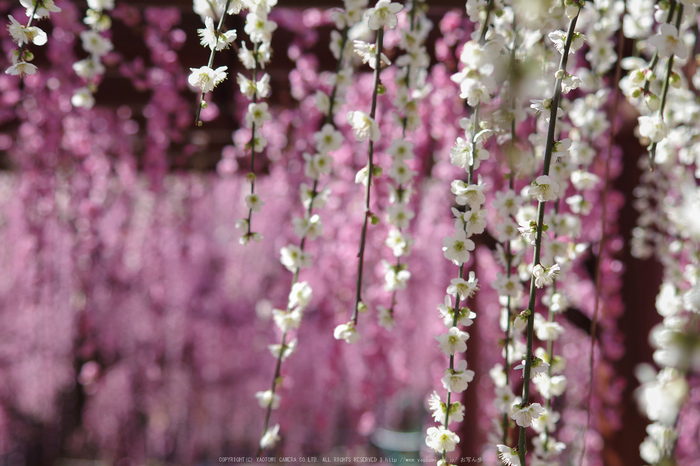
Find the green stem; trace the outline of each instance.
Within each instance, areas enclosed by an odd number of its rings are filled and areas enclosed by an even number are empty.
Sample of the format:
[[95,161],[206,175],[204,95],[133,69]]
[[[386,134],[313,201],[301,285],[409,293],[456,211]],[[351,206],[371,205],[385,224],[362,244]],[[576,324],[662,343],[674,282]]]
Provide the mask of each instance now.
[[[525,363],[523,374],[524,380],[522,400],[523,406],[529,403],[530,380],[533,349],[534,317],[537,291],[534,274],[531,276],[529,303],[527,308],[531,311],[527,321],[527,341]],[[548,175],[551,163],[558,110],[562,92],[562,78],[557,78],[555,86],[554,95],[552,99],[549,125],[544,157],[543,176]],[[540,263],[542,236],[546,201],[538,201],[537,226],[533,264],[533,268]],[[565,72],[570,48],[574,36],[576,24],[580,13],[580,8],[575,17],[570,20],[567,36],[559,66],[560,71]],[[519,431],[518,452],[521,465],[526,466],[526,427],[521,427]]]
[[[374,144],[370,137],[369,145],[367,183],[365,191],[365,204],[363,224],[361,235],[360,247],[358,257],[358,272],[357,277],[355,303],[352,316],[352,322],[357,325],[359,313],[358,306],[361,301],[361,294],[364,254],[366,242],[368,222],[371,214],[370,210],[371,190],[373,166]],[[381,59],[384,31],[382,27],[377,31],[376,46],[376,58],[374,76],[373,92],[371,105],[370,118],[375,122],[378,91],[380,81],[379,77],[381,69]]]
[[[256,126],[254,122],[252,124],[252,128],[250,144],[251,148],[251,171],[252,175],[249,181],[251,185],[250,192],[251,195],[255,193],[255,158],[256,154],[255,147],[255,140]],[[253,103],[257,104],[258,100],[257,87],[257,81],[259,67],[258,54],[258,44],[256,43],[253,50],[254,58],[253,81],[257,88],[253,94]],[[252,217],[253,209],[249,207],[247,227],[247,236],[252,239]]]

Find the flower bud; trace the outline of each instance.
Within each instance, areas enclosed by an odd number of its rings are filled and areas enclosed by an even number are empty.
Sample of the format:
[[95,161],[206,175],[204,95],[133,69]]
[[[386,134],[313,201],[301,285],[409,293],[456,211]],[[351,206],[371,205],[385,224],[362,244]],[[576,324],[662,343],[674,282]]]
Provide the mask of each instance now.
[[378,83],[377,88],[377,94],[379,95],[383,95],[386,93],[386,89],[384,85],[382,83]]
[[371,224],[373,225],[377,225],[381,222],[380,221],[379,217],[375,214],[371,214],[369,219]]
[[659,109],[660,105],[660,99],[655,94],[651,93],[650,93],[645,96],[645,101],[647,106],[651,111],[655,111]]
[[675,88],[680,88],[682,83],[681,84],[681,79],[677,72],[673,71],[672,72],[669,78],[669,84],[670,84]]
[[251,172],[250,172],[246,174],[246,178],[248,182],[253,183],[255,182],[256,178],[256,177],[255,173]]
[[379,177],[382,175],[383,171],[383,170],[380,166],[376,165],[373,165],[372,170],[372,176],[375,177]]
[[367,312],[368,309],[366,304],[364,302],[360,301],[357,305],[357,310],[359,313],[363,313]]
[[555,78],[558,79],[564,79],[565,75],[565,72],[562,70],[558,70],[555,74]]
[[643,89],[639,87],[634,89],[633,89],[630,95],[631,95],[632,98],[639,98],[643,93]]

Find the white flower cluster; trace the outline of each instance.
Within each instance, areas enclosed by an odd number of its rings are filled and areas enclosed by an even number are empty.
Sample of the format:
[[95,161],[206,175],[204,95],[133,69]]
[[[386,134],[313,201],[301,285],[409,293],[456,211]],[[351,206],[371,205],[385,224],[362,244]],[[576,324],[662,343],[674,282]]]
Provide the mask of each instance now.
[[[373,178],[381,175],[381,168],[374,164],[374,152],[375,144],[382,135],[376,120],[377,98],[383,85],[380,80],[381,62],[388,66],[390,62],[382,52],[384,33],[385,28],[394,29],[398,24],[397,14],[403,9],[403,5],[387,0],[378,0],[374,7],[366,10],[362,16],[364,20],[361,25],[376,31],[376,42],[372,45],[360,40],[354,40],[354,51],[362,57],[363,63],[368,63],[374,71],[374,76],[371,109],[369,114],[362,111],[350,111],[345,115],[357,142],[363,142],[369,139],[368,158],[367,165],[358,172],[355,179],[356,183],[364,185],[365,189],[364,217],[359,249],[357,279],[354,310],[350,321],[336,328],[334,335],[336,339],[343,339],[350,344],[355,342],[360,338],[356,328],[358,313],[367,309],[366,304],[362,302],[361,297],[363,265],[368,222],[376,225],[380,219],[370,211],[370,200]],[[389,221],[399,229],[406,228],[414,214],[401,203],[388,208]],[[387,274],[387,282],[394,282],[394,290],[403,287],[410,274],[400,266],[390,267]],[[335,14],[336,25],[348,27],[354,22],[357,15],[349,12],[350,8],[343,14]],[[391,310],[380,308],[379,315],[380,321],[386,328],[392,328],[394,324]],[[352,11],[368,2],[358,1],[346,1],[346,6],[352,6]],[[335,46],[331,44],[333,53],[338,56],[342,55],[341,49],[336,53]],[[347,29],[342,37],[343,45],[348,39]],[[334,80],[340,80],[340,73]]]
[[86,15],[83,21],[90,29],[80,33],[83,50],[88,53],[89,57],[78,61],[72,65],[76,74],[85,81],[85,85],[75,90],[70,102],[74,107],[90,109],[94,106],[95,102],[94,94],[97,90],[97,83],[105,72],[105,68],[102,62],[102,57],[114,49],[110,39],[102,34],[111,28],[111,20],[106,12],[114,8],[114,0],[89,0]]
[[[269,347],[272,354],[278,360],[275,378],[278,379],[280,365],[296,348],[297,339],[285,344],[289,330],[299,328],[303,314],[311,299],[312,290],[307,282],[297,282],[301,269],[311,266],[312,256],[304,250],[307,242],[315,239],[323,233],[323,226],[320,216],[313,211],[325,207],[330,192],[327,188],[319,189],[320,178],[331,173],[333,161],[331,152],[338,150],[344,141],[342,135],[333,124],[333,108],[329,107],[323,112],[325,123],[320,130],[313,134],[315,154],[304,153],[305,166],[304,170],[306,175],[312,182],[312,186],[302,183],[300,191],[300,198],[304,212],[303,216],[294,217],[292,221],[294,234],[300,239],[300,245],[289,244],[280,250],[280,262],[293,274],[293,283],[286,310],[272,310],[274,321],[282,333],[281,343]],[[266,423],[260,443],[260,449],[272,449],[280,439],[278,425],[271,427]],[[335,337],[350,342],[358,341],[359,335],[354,329],[354,325],[351,323],[337,327],[334,333]],[[343,96],[347,86],[339,80],[333,80],[333,95]],[[246,61],[256,70],[256,59],[264,66],[269,58],[269,53],[264,60],[253,58]],[[343,70],[344,61],[342,49],[346,45],[343,41],[339,55],[339,70]]]
[[418,102],[430,91],[425,81],[429,59],[424,43],[432,27],[432,23],[426,16],[426,4],[419,0],[411,3],[411,10],[406,12],[403,19],[409,25],[400,30],[401,38],[398,47],[405,52],[395,62],[401,69],[395,76],[397,95],[394,101],[397,112],[396,119],[402,130],[402,139],[396,139],[385,152],[391,156],[392,164],[387,176],[391,179],[389,201],[390,205],[387,209],[388,222],[392,225],[385,243],[396,259],[395,265],[385,260],[385,289],[393,294],[390,308],[379,307],[379,323],[389,331],[394,325],[394,307],[397,303],[396,296],[398,290],[404,289],[411,275],[402,259],[410,255],[412,245],[414,241],[406,230],[406,225],[415,215],[409,206],[413,189],[412,180],[417,173],[411,169],[410,162],[414,156],[414,144],[406,140],[406,132],[414,130],[420,125],[420,117],[418,111]]
[[[640,113],[638,133],[643,142],[649,144],[650,162],[652,169],[656,163],[665,163],[669,161],[669,152],[675,148],[683,147],[688,139],[688,127],[678,128],[689,120],[682,115],[687,110],[692,95],[681,77],[683,73],[682,69],[689,58],[689,49],[685,39],[686,31],[691,22],[683,20],[695,10],[693,4],[684,9],[685,2],[675,2],[658,9],[655,16],[647,9],[630,13],[625,18],[625,30],[632,29],[634,24],[645,23],[648,27],[636,27],[631,33],[640,39],[641,49],[654,54],[647,62],[644,58],[625,58],[623,65],[630,71],[620,82],[620,87],[623,92]],[[659,23],[655,34],[651,35],[655,18]],[[660,64],[664,64],[663,71],[656,71]],[[668,112],[669,104],[673,104],[673,110]]]
[[17,21],[12,15],[8,15],[10,22],[7,28],[13,41],[17,44],[19,48],[12,50],[12,65],[6,69],[5,74],[24,76],[28,74],[35,74],[37,70],[36,66],[30,63],[35,56],[25,47],[30,43],[39,46],[47,44],[47,34],[41,29],[32,25],[34,19],[40,19],[49,17],[51,12],[59,12],[62,10],[55,5],[53,0],[20,0],[21,5],[26,8],[26,14],[29,19],[26,26]]

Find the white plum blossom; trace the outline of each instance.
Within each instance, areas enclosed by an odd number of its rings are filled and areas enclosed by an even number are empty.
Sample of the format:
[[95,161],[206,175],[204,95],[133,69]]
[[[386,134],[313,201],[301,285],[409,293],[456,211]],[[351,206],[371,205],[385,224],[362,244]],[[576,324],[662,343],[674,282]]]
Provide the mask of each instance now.
[[289,330],[299,328],[301,321],[303,317],[303,312],[299,309],[291,311],[282,310],[278,309],[273,309],[272,313],[274,321],[278,328],[284,333],[288,332]]
[[468,384],[473,380],[475,374],[474,371],[467,370],[467,361],[461,360],[454,369],[448,368],[445,372],[445,374],[441,380],[444,388],[450,392],[459,393],[463,392],[468,388]]
[[80,33],[83,49],[89,53],[94,57],[102,57],[113,49],[113,45],[111,41],[96,31],[88,30]]
[[561,269],[558,263],[556,263],[549,267],[544,267],[540,264],[537,264],[533,269],[533,275],[535,278],[535,284],[537,288],[541,288],[553,282],[558,276]]
[[245,201],[248,208],[253,212],[260,212],[262,207],[265,203],[258,194],[250,194],[245,197]]
[[353,130],[355,138],[358,142],[362,142],[369,138],[371,141],[375,142],[379,140],[381,136],[381,133],[378,125],[375,120],[366,113],[361,111],[351,111],[347,113],[346,118]]
[[217,30],[212,17],[207,17],[205,21],[205,28],[196,30],[201,38],[200,42],[202,46],[209,48],[212,50],[220,51],[228,48],[233,41],[237,38],[237,34],[235,30],[228,31],[217,34]]
[[260,441],[260,449],[270,449],[274,447],[280,439],[280,436],[278,435],[280,426],[277,424],[271,428],[268,428],[265,432]]
[[384,27],[391,29],[394,29],[398,24],[398,17],[395,15],[403,9],[403,5],[386,0],[378,0],[374,8],[371,8],[366,11],[364,15],[367,20],[368,27],[373,30],[378,30]]
[[293,283],[288,299],[288,309],[297,309],[304,310],[308,305],[312,296],[312,289],[306,281]]
[[261,103],[250,103],[248,106],[248,110],[245,117],[247,127],[251,127],[254,125],[258,128],[262,126],[266,121],[270,121],[272,117],[268,110],[268,102],[263,102]]
[[658,113],[651,115],[638,117],[639,127],[639,132],[642,137],[647,137],[653,142],[659,143],[668,136],[669,128]]
[[413,243],[406,233],[393,227],[389,232],[385,245],[391,249],[394,256],[397,257],[406,256],[410,255],[410,249]]
[[453,452],[460,440],[456,434],[442,426],[432,427],[427,428],[426,445],[437,452]]
[[660,57],[669,57],[673,55],[684,61],[688,56],[688,49],[680,36],[679,38],[679,33],[674,25],[668,23],[664,23],[659,26],[659,33],[648,40],[649,45],[650,45],[656,49]]
[[349,323],[338,325],[334,330],[334,338],[337,340],[343,339],[350,344],[356,343],[360,339],[360,335],[355,328],[354,324],[351,320]]
[[451,356],[458,352],[464,353],[467,349],[466,341],[469,339],[469,333],[460,330],[456,327],[451,327],[447,333],[435,336],[435,338],[438,342],[441,350],[445,355]]
[[[353,42],[354,46],[354,51],[362,58],[362,62],[369,65],[372,69],[376,69],[377,65],[376,48],[376,44],[371,44],[360,40],[356,40]],[[387,66],[391,64],[391,62],[386,55],[382,52],[380,59],[381,64]]]
[[71,103],[74,107],[79,108],[91,109],[95,105],[95,100],[93,95],[91,91],[86,87],[82,87],[75,90],[73,95],[71,99]]
[[278,408],[281,400],[280,396],[274,393],[270,390],[265,391],[256,392],[255,396],[258,400],[260,407],[265,408],[269,408],[273,410]]
[[451,261],[457,265],[461,265],[469,261],[470,255],[470,251],[473,251],[475,247],[475,243],[471,240],[467,238],[467,233],[461,229],[455,231],[454,237],[445,237],[443,240],[443,249],[445,258]]
[[560,190],[560,186],[557,182],[547,175],[543,175],[538,177],[532,184],[528,191],[528,194],[535,197],[539,202],[545,202],[558,199]]
[[505,445],[499,444],[497,447],[499,451],[498,455],[501,460],[505,465],[510,466],[521,466],[520,460],[519,458],[517,449],[509,447]]
[[448,295],[456,296],[459,295],[463,300],[473,296],[475,292],[479,289],[478,283],[478,279],[475,278],[475,272],[471,271],[469,273],[469,281],[459,278],[452,279],[451,282],[446,291]]
[[207,66],[204,66],[199,68],[190,68],[191,72],[188,78],[188,83],[193,87],[199,87],[202,93],[206,94],[212,90],[227,77],[226,71],[229,67],[225,66],[219,67],[215,70]]
[[51,12],[60,12],[61,8],[57,7],[54,2],[54,0],[42,0],[37,7],[38,0],[20,0],[21,5],[26,8],[26,14],[29,18],[36,7],[36,11],[34,15],[34,19],[40,19],[45,17],[49,17]]
[[310,253],[301,250],[301,248],[295,245],[289,245],[280,249],[280,253],[281,257],[280,261],[290,272],[296,272],[297,269],[309,267],[311,264],[311,257]]
[[[544,374],[548,371],[550,364],[545,361],[539,357],[533,356],[531,361],[531,365],[530,378],[533,379],[539,375]],[[521,364],[514,367],[515,370],[523,369],[523,378],[526,361],[522,360]]]
[[519,427],[528,427],[532,425],[533,421],[537,419],[545,412],[545,408],[538,403],[531,403],[524,406],[516,405],[512,407],[510,416],[516,423]]
[[273,21],[269,20],[265,15],[261,15],[254,13],[249,13],[246,17],[246,22],[244,30],[249,36],[251,41],[254,43],[269,43],[271,40],[271,35],[277,28],[277,24]]
[[325,124],[320,131],[314,133],[315,146],[317,151],[322,154],[326,154],[340,148],[342,144],[343,140],[342,134],[338,131],[335,128],[332,124]]

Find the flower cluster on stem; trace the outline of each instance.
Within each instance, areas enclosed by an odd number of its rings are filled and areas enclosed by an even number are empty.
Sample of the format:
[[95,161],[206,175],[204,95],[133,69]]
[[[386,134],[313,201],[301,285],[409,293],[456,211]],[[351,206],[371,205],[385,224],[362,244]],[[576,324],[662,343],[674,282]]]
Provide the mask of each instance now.
[[[445,465],[450,464],[446,454],[454,450],[461,439],[449,428],[450,423],[463,421],[465,408],[460,401],[454,400],[455,394],[464,392],[474,377],[474,371],[468,370],[466,358],[457,363],[457,353],[466,353],[469,334],[459,328],[472,325],[476,315],[465,304],[479,289],[478,280],[474,271],[469,271],[468,280],[464,280],[464,265],[470,261],[470,252],[476,248],[471,236],[483,233],[486,227],[485,191],[486,187],[481,181],[475,182],[475,171],[483,160],[487,160],[490,154],[483,145],[492,133],[489,122],[480,120],[480,104],[489,101],[495,86],[493,75],[495,60],[500,56],[502,41],[498,38],[486,39],[495,2],[489,1],[485,6],[486,15],[477,34],[477,40],[468,41],[464,46],[460,58],[463,68],[451,77],[452,81],[460,85],[461,95],[474,110],[470,119],[464,118],[460,122],[464,132],[464,138],[459,137],[450,152],[451,163],[466,172],[467,182],[457,179],[450,184],[457,205],[466,206],[464,211],[454,208],[455,224],[454,234],[443,239],[443,255],[458,267],[458,277],[451,280],[444,303],[437,306],[448,332],[435,337],[442,352],[449,357],[449,365],[441,382],[447,393],[444,403],[436,391],[431,397],[430,402],[434,420],[442,425],[427,428],[426,445],[442,456],[438,464]],[[472,2],[467,2],[468,11]]]
[[388,174],[393,183],[390,187],[390,205],[387,210],[387,220],[392,225],[385,243],[397,260],[394,264],[384,261],[387,271],[385,289],[393,294],[389,308],[379,306],[379,324],[390,331],[394,325],[394,310],[397,303],[397,293],[406,286],[410,273],[402,259],[410,255],[412,245],[414,241],[407,230],[406,225],[413,214],[408,207],[413,191],[412,178],[416,175],[409,165],[414,156],[413,151],[414,145],[406,139],[408,131],[414,131],[420,124],[418,105],[420,100],[427,95],[426,74],[429,58],[424,43],[432,27],[432,23],[426,18],[427,4],[421,0],[415,0],[409,4],[411,9],[404,15],[409,26],[401,30],[401,41],[398,47],[406,53],[396,60],[396,65],[402,68],[395,78],[397,93],[394,103],[399,114],[398,118],[402,132],[401,139],[396,139],[387,151],[393,161]]
[[[403,9],[403,5],[385,0],[378,0],[374,8],[367,9],[363,16],[370,30],[377,30],[375,43],[371,45],[358,39],[354,43],[355,50],[374,71],[373,90],[369,115],[362,111],[351,111],[347,113],[346,118],[353,130],[354,136],[357,142],[363,142],[369,139],[368,158],[367,165],[356,175],[356,183],[365,185],[365,196],[363,222],[360,240],[355,298],[352,315],[349,322],[336,327],[334,333],[335,339],[344,339],[350,343],[358,339],[357,327],[359,313],[367,311],[367,305],[361,300],[363,277],[364,255],[369,222],[376,225],[379,221],[379,217],[370,211],[372,179],[380,174],[380,168],[374,164],[374,145],[382,136],[376,119],[377,99],[380,89],[384,88],[380,81],[380,75],[383,65],[390,65],[389,61],[383,53],[383,40],[385,27],[393,30],[398,24],[397,13]],[[407,220],[410,211],[397,211],[395,215],[396,219]],[[347,338],[347,329],[351,329],[354,333],[352,338]]]
[[[297,339],[289,340],[291,332],[297,330],[301,323],[304,308],[309,304],[312,296],[312,289],[308,282],[299,282],[299,275],[302,268],[311,266],[312,257],[305,251],[307,243],[321,235],[323,227],[320,217],[313,210],[323,208],[330,193],[329,189],[322,189],[320,185],[321,177],[331,172],[333,161],[330,153],[340,148],[343,141],[342,135],[335,127],[334,118],[336,105],[343,97],[350,80],[340,78],[341,74],[346,77],[352,74],[351,64],[344,68],[348,31],[353,24],[347,21],[342,25],[341,42],[337,55],[338,63],[330,98],[327,105],[321,106],[318,110],[324,115],[322,128],[313,135],[316,151],[314,155],[304,153],[305,173],[312,182],[311,186],[303,183],[300,188],[300,200],[303,207],[303,215],[292,220],[295,235],[299,237],[299,245],[289,244],[281,249],[281,262],[293,275],[291,288],[286,309],[273,309],[274,322],[282,335],[280,343],[268,346],[276,361],[275,370],[271,387],[268,391],[256,394],[259,400],[266,400],[271,397],[280,397],[277,390],[282,380],[280,375],[282,362],[293,353],[297,345]],[[280,439],[279,432],[280,428],[279,423],[270,428],[271,411],[276,408],[273,402],[260,403],[266,410],[265,419],[257,456],[265,449],[272,449]],[[352,328],[344,328],[342,337],[350,341],[354,339],[356,334]],[[352,10],[353,4],[348,1],[345,6]],[[346,14],[346,10],[335,12],[340,15]]]
[[31,63],[34,57],[33,53],[26,48],[29,43],[39,46],[47,44],[47,34],[41,29],[32,25],[35,19],[49,18],[51,12],[59,12],[62,10],[55,5],[53,0],[20,0],[21,5],[26,8],[26,13],[28,18],[26,26],[22,24],[9,14],[10,23],[7,27],[12,38],[19,48],[12,50],[11,55],[12,65],[6,69],[5,74],[23,76],[36,73],[37,67]]
[[75,90],[71,102],[73,106],[88,109],[92,108],[95,102],[94,94],[97,90],[98,85],[105,72],[105,68],[101,58],[113,49],[113,45],[110,39],[103,34],[111,28],[111,17],[105,12],[114,9],[114,0],[89,0],[86,15],[82,22],[89,26],[88,30],[81,32],[80,36],[83,50],[88,53],[89,57],[78,61],[73,64],[74,71],[86,84]]
[[237,79],[242,94],[246,96],[251,102],[248,106],[245,118],[246,127],[252,128],[249,146],[251,152],[250,165],[250,172],[245,176],[251,187],[244,198],[248,213],[247,217],[239,220],[235,226],[244,232],[239,241],[244,245],[248,244],[250,240],[258,241],[262,240],[262,235],[252,229],[252,217],[254,212],[260,212],[265,202],[255,190],[256,177],[255,168],[256,155],[266,147],[267,142],[261,131],[264,123],[272,119],[267,103],[259,101],[267,97],[271,94],[270,81],[270,76],[267,72],[260,76],[260,72],[271,59],[271,36],[278,25],[267,17],[271,9],[276,4],[278,0],[249,0],[249,12],[246,16],[246,24],[244,28],[252,44],[250,50],[242,41],[238,54],[239,60],[244,67],[252,72],[252,77],[248,78],[239,72]]

